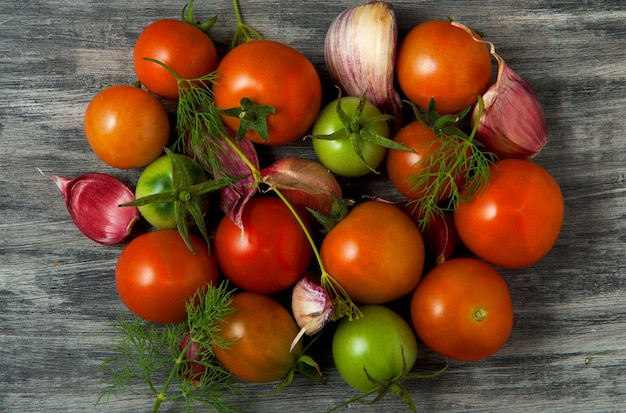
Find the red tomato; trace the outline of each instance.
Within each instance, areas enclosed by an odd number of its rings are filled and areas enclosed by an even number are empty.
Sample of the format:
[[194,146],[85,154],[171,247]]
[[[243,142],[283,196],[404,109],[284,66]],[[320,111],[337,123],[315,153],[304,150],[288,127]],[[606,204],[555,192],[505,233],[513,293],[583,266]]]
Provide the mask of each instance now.
[[84,131],[89,144],[96,155],[105,163],[116,168],[130,169],[143,167],[160,156],[169,140],[170,127],[167,112],[159,100],[149,93],[137,87],[126,85],[116,85],[107,88],[98,93],[87,106],[84,117]]
[[408,98],[423,109],[427,108],[431,99],[435,99],[437,109],[440,114],[456,113],[468,106],[476,103],[478,95],[482,95],[490,85],[492,74],[492,64],[489,52],[485,45],[474,40],[469,33],[447,21],[427,21],[415,27],[408,33],[399,46],[396,65],[396,75],[401,89]]
[[[435,176],[428,180],[426,185],[417,185],[415,177],[428,172],[436,172],[438,167],[431,168],[428,163],[420,161],[430,156],[441,147],[440,140],[430,128],[415,120],[402,128],[394,137],[394,141],[414,150],[410,151],[393,149],[388,150],[386,165],[390,181],[403,195],[411,199],[420,199],[431,192]],[[449,198],[452,194],[449,185],[439,191],[437,197],[439,201]],[[464,182],[464,177],[460,174],[455,179],[456,184],[459,188]]]
[[412,292],[421,278],[425,258],[424,245],[418,228],[407,214],[394,205],[378,201],[367,201],[353,208],[345,219],[339,222],[326,236],[322,242],[320,252],[322,261],[328,273],[341,284],[353,301],[364,304],[380,304],[392,301]]
[[234,375],[244,380],[259,383],[265,383],[280,380],[293,368],[302,351],[302,342],[298,343],[292,352],[290,345],[300,330],[290,313],[282,305],[272,298],[258,293],[244,292],[234,295],[231,306],[236,310],[227,316],[219,325],[224,339],[234,343],[227,348],[214,347],[215,356],[222,365]]
[[150,91],[164,98],[172,100],[178,100],[178,86],[175,78],[166,68],[156,63],[144,60],[145,56],[163,63],[172,69],[182,79],[196,79],[211,73],[216,69],[218,61],[217,51],[211,38],[201,30],[193,25],[180,20],[164,19],[155,22],[147,26],[139,36],[135,45],[133,55],[134,68],[140,82]]
[[440,354],[457,360],[468,361],[483,359],[496,353],[507,341],[513,326],[514,314],[508,286],[500,274],[488,264],[473,258],[455,258],[438,265],[427,274],[414,292],[411,303],[411,317],[415,330],[427,347]]
[[[239,227],[226,215],[219,224],[215,235],[214,248],[218,266],[227,278],[239,287],[249,291],[260,293],[273,293],[281,291],[291,286],[303,276],[312,258],[312,249],[302,229],[292,213],[280,199],[268,197],[257,197],[247,202],[242,215],[242,228]],[[304,214],[300,214],[300,218],[305,222]]]
[[[269,132],[269,141],[265,142],[255,131],[249,131],[245,136],[254,142],[272,145],[284,144],[299,139],[312,125],[321,107],[322,94],[321,81],[313,64],[298,51],[284,44],[270,40],[253,40],[238,46],[227,53],[218,66],[217,70],[220,77],[213,87],[215,106],[221,109],[228,109],[240,106],[240,100],[246,96],[256,104],[273,106],[277,113],[267,117]],[[223,116],[224,123],[233,130],[238,130],[240,123],[239,117]]]
[[560,188],[555,179],[542,167],[528,160],[512,159],[504,159],[496,162],[491,168],[491,175],[485,189],[467,202],[461,203],[453,216],[460,240],[473,252],[481,258],[495,265],[506,268],[518,268],[530,265],[540,260],[549,252],[558,238],[563,221],[564,211],[564,202]]
[[196,252],[192,254],[177,230],[159,230],[145,233],[132,240],[122,252],[117,263],[115,274],[117,290],[123,302],[133,313],[142,318],[155,323],[178,323],[187,320],[186,304],[202,286],[217,283],[218,271],[214,256],[209,254],[207,246],[203,240],[197,236],[189,233],[189,238]]

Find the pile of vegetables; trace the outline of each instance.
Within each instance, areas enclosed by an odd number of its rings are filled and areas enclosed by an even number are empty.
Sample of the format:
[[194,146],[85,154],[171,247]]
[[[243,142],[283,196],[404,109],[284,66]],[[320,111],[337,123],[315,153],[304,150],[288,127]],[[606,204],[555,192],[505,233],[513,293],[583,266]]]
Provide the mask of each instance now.
[[[413,412],[417,409],[402,383],[413,378],[434,378],[447,369],[449,359],[470,362],[492,356],[506,344],[513,326],[514,311],[507,283],[498,268],[517,269],[536,264],[550,251],[558,237],[563,219],[563,199],[558,183],[532,159],[547,143],[546,120],[539,100],[529,83],[512,70],[495,51],[495,46],[459,22],[447,20],[420,22],[400,40],[393,5],[379,1],[357,4],[341,12],[328,28],[324,51],[326,66],[337,95],[324,97],[321,78],[308,58],[288,45],[266,38],[242,21],[237,0],[233,4],[239,22],[228,50],[219,51],[209,33],[218,16],[196,23],[191,2],[183,8],[181,19],[163,19],[150,24],[139,36],[132,52],[137,85],[113,85],[95,95],[84,113],[85,136],[95,155],[110,167],[142,170],[133,189],[113,176],[93,172],[71,179],[51,175],[66,199],[69,214],[85,236],[104,245],[125,243],[115,269],[117,292],[133,317],[117,320],[122,336],[102,368],[111,379],[101,401],[139,380],[155,395],[154,412],[167,401],[183,403],[190,411],[198,404],[217,412],[234,412],[232,400],[244,395],[242,382],[277,383],[276,392],[289,385],[296,372],[323,383],[325,371],[308,353],[322,333],[332,334],[332,357],[338,374],[358,392],[340,406],[359,401],[373,403],[391,392],[399,395]],[[386,176],[399,195],[396,199],[384,199],[374,193],[345,199],[342,191],[351,180],[373,174]],[[318,159],[292,157],[266,161],[256,151],[305,139]],[[441,370],[422,373],[414,371],[419,343],[441,357]],[[174,102],[175,113],[167,113],[165,102]]]

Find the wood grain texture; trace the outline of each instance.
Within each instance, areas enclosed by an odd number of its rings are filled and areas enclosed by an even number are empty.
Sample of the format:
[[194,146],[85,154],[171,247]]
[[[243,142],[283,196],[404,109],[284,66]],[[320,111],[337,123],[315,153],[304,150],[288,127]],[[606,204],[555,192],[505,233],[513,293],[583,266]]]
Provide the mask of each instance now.
[[[421,412],[621,412],[626,410],[626,128],[626,15],[622,0],[495,1],[401,1],[393,1],[402,33],[421,21],[449,16],[486,33],[512,68],[533,83],[547,114],[550,142],[535,161],[547,168],[560,183],[566,200],[566,216],[561,235],[553,251],[541,262],[526,269],[504,272],[512,290],[516,319],[511,339],[499,353],[484,361],[467,364],[452,362],[448,372],[436,380],[412,382],[409,389]],[[83,111],[94,94],[108,85],[133,82],[131,50],[141,29],[157,18],[177,17],[184,2],[159,0],[127,1],[7,1],[0,12],[0,412],[146,412],[154,402],[148,393],[122,394],[103,405],[94,405],[106,379],[98,369],[117,334],[108,328],[123,308],[115,291],[113,271],[121,246],[103,247],[84,238],[73,225],[54,185],[36,170],[70,177],[94,170],[111,173],[132,184],[139,172],[112,170],[97,160],[87,145],[82,130]],[[309,57],[326,79],[322,47],[327,26],[340,11],[355,2],[343,0],[305,2],[242,1],[243,17],[266,37],[289,43]],[[323,412],[354,395],[333,370],[327,353],[318,356],[328,378],[324,386],[300,377],[276,398],[257,398],[272,387],[249,385],[250,397],[236,403],[248,412]],[[236,21],[229,0],[196,1],[196,16],[220,15],[213,37],[228,42]],[[383,178],[352,183],[354,191],[390,197],[396,196]],[[390,396],[371,409],[355,404],[341,410],[357,412],[406,411],[398,397]],[[283,149],[262,150],[267,161],[286,154],[314,157],[309,144],[299,143]],[[427,350],[420,357],[426,369],[435,367]]]

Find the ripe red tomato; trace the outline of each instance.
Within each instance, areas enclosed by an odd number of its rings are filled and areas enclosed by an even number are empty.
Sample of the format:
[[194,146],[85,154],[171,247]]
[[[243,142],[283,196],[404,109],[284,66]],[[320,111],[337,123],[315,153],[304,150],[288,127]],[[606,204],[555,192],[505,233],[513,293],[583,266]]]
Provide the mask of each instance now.
[[187,320],[186,302],[191,299],[198,289],[209,284],[216,284],[218,277],[218,269],[213,255],[209,254],[207,246],[203,240],[192,233],[188,236],[197,254],[192,254],[177,230],[160,230],[145,233],[132,240],[122,252],[118,260],[115,273],[117,290],[123,302],[133,313],[142,318],[155,323],[178,323]]
[[474,40],[470,34],[461,28],[454,26],[450,22],[441,20],[425,22],[413,28],[402,41],[398,49],[396,68],[396,75],[401,89],[408,98],[423,109],[427,108],[431,99],[435,99],[437,109],[440,114],[456,113],[477,102],[477,97],[485,92],[491,83],[492,71],[492,64],[489,52],[485,45]]
[[159,100],[149,93],[137,87],[126,85],[116,85],[107,88],[98,93],[87,106],[84,117],[84,129],[87,140],[93,151],[102,161],[111,166],[123,169],[130,169],[143,167],[161,155],[169,140],[170,128],[167,112]]
[[[238,227],[228,216],[224,216],[217,228],[213,247],[219,267],[227,278],[239,287],[245,290],[260,293],[273,293],[281,291],[291,286],[304,275],[312,257],[312,249],[302,229],[292,213],[280,199],[269,197],[258,197],[250,200],[245,206],[242,216],[242,228]],[[300,218],[306,223],[304,215],[300,213]]]
[[[269,132],[269,139],[266,143],[255,131],[249,131],[246,135],[252,142],[274,145],[284,144],[300,138],[312,125],[321,107],[322,95],[321,81],[313,64],[303,54],[287,45],[271,40],[253,40],[238,46],[225,55],[219,64],[217,70],[220,77],[213,87],[215,106],[221,109],[228,109],[240,106],[241,99],[247,97],[256,104],[273,106],[277,113],[267,117]],[[225,124],[232,130],[238,130],[240,123],[239,117],[222,116]]]
[[[436,172],[438,167],[430,167],[428,163],[420,161],[430,156],[441,147],[440,139],[435,134],[432,129],[415,120],[404,126],[394,137],[394,141],[412,149],[412,151],[393,149],[388,150],[386,165],[390,181],[399,192],[410,199],[420,199],[432,190],[432,185],[435,180],[434,176],[427,181],[426,185],[418,185],[414,178],[427,172]],[[451,196],[451,190],[449,186],[441,189],[437,197],[438,201],[445,200]],[[455,179],[457,187],[461,187],[464,182],[464,177],[460,174]]]
[[505,268],[518,268],[530,265],[540,260],[549,252],[558,238],[563,221],[564,211],[564,202],[560,188],[556,181],[545,169],[530,160],[506,159],[498,161],[490,167],[491,173],[486,188],[467,202],[460,204],[454,215],[454,219],[460,239],[471,251],[481,258],[495,265]]
[[367,201],[353,208],[345,219],[340,222],[325,236],[320,249],[321,259],[328,273],[337,280],[355,302],[366,304],[380,304],[392,301],[412,292],[421,278],[425,257],[423,240],[417,227],[407,214],[394,205],[378,201]]
[[163,63],[172,69],[182,79],[196,79],[211,73],[216,69],[218,61],[217,51],[211,38],[197,27],[184,21],[172,19],[164,19],[152,23],[145,28],[139,36],[136,42],[133,53],[133,59],[135,71],[140,82],[153,93],[166,99],[178,100],[178,86],[175,78],[166,68],[156,63],[144,60],[145,56]]
[[471,361],[485,358],[497,352],[507,341],[513,326],[514,314],[508,286],[500,274],[490,265],[473,258],[454,258],[433,268],[424,278],[414,292],[411,303],[411,318],[417,334],[430,349],[444,356],[463,361]]
[[292,352],[290,345],[300,330],[288,310],[275,300],[262,294],[247,292],[242,292],[234,295],[230,306],[236,310],[223,319],[219,324],[222,337],[234,344],[226,348],[214,347],[215,355],[219,362],[234,375],[244,380],[257,383],[265,383],[280,380],[293,368],[302,351],[302,342],[298,343]]

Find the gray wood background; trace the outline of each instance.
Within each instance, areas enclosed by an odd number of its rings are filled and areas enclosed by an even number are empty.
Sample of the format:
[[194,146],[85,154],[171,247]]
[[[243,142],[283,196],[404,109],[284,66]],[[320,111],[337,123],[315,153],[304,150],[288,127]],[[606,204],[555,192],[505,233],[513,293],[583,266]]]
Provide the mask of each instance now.
[[[545,107],[551,141],[535,161],[547,168],[560,183],[566,200],[566,216],[561,235],[553,251],[541,262],[526,269],[504,272],[513,294],[516,318],[510,341],[496,356],[473,364],[452,362],[448,372],[436,380],[412,382],[409,390],[421,412],[626,412],[626,149],[626,8],[621,0],[560,0],[394,1],[402,34],[420,21],[450,17],[485,32],[511,66],[534,85]],[[104,247],[88,240],[72,225],[56,187],[36,170],[70,177],[91,171],[107,172],[132,183],[139,172],[112,170],[97,160],[88,147],[82,131],[83,111],[93,95],[108,85],[134,82],[131,51],[140,30],[155,19],[179,16],[183,1],[148,0],[138,1],[3,0],[0,15],[0,412],[146,412],[154,402],[148,393],[121,394],[107,404],[94,406],[106,378],[96,368],[109,355],[106,349],[117,335],[107,328],[124,308],[116,294],[113,275],[116,259],[122,247]],[[243,16],[265,36],[291,44],[312,59],[324,77],[322,46],[327,26],[340,11],[355,2],[345,0],[293,1],[241,0]],[[255,396],[272,386],[247,386],[251,396],[237,405],[249,412],[323,412],[354,395],[321,354],[328,384],[320,385],[300,377],[277,397],[262,399]],[[236,22],[230,0],[195,1],[196,17],[220,16],[212,35],[218,40],[229,41]],[[406,411],[399,399],[391,395],[375,407],[350,406],[346,412]],[[383,178],[352,183],[357,190],[383,196],[395,196]],[[287,154],[313,157],[307,143],[263,152],[266,161]]]

